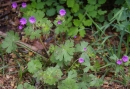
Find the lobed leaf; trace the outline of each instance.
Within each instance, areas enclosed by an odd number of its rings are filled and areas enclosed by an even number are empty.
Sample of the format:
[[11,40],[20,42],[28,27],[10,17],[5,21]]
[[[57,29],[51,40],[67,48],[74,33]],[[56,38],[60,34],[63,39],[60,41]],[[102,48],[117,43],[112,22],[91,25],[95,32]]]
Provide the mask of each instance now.
[[18,34],[13,31],[9,31],[8,33],[7,31],[7,35],[2,43],[1,47],[2,45],[2,48],[6,48],[6,52],[8,53],[12,53],[11,52],[16,50],[17,46],[17,45],[14,43],[20,39]]
[[42,65],[40,61],[38,60],[30,60],[32,61],[28,62],[27,67],[28,65],[28,70],[30,73],[34,73],[38,71],[42,68]]

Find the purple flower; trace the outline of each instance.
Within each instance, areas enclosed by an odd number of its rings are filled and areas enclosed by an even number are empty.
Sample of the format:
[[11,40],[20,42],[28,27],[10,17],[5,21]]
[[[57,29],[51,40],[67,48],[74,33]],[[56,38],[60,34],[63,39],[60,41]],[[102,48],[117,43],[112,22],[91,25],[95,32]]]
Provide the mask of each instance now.
[[26,18],[21,18],[20,21],[21,25],[25,25],[27,22]]
[[84,59],[83,58],[79,58],[78,61],[79,63],[83,63],[84,61]]
[[28,5],[27,4],[23,2],[22,5],[23,9],[24,8]]
[[34,22],[35,24],[36,20],[34,16],[32,16],[29,18],[29,22],[33,24]]
[[77,36],[74,36],[75,39]]
[[21,25],[19,25],[19,30],[23,29],[23,26]]
[[115,62],[119,65],[121,65],[123,63],[122,60],[120,60],[120,59]]
[[84,51],[88,50],[86,49],[88,48],[84,48]]
[[129,60],[128,55],[127,57],[126,55],[122,57],[122,61],[125,62],[127,62]]
[[60,20],[58,20],[57,24],[61,24],[63,22]]
[[67,13],[66,12],[64,9],[61,9],[59,12],[60,15],[63,16]]
[[16,8],[17,7],[17,3],[15,2],[13,2],[12,5],[13,8]]

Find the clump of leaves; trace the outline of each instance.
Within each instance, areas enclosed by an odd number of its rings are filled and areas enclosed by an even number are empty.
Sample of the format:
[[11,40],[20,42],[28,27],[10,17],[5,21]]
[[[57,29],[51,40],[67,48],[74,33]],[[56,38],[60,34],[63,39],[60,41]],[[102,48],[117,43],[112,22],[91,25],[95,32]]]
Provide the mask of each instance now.
[[63,74],[62,73],[62,72],[59,67],[55,66],[57,67],[49,67],[44,71],[43,75],[43,79],[44,83],[46,83],[50,85],[55,85],[56,81],[57,83]]
[[67,62],[70,62],[73,57],[74,51],[75,51],[74,46],[74,41],[72,40],[67,40],[64,45],[62,44],[58,46],[55,47],[55,49],[54,56],[56,60]]
[[12,53],[11,52],[16,50],[17,48],[17,46],[15,42],[19,40],[20,39],[18,34],[12,31],[8,31],[10,32],[7,32],[7,35],[2,43],[1,47],[2,45],[2,48],[6,48],[6,52],[8,53]]
[[76,84],[77,80],[76,82],[77,73],[74,69],[73,71],[69,71],[68,73],[68,77],[64,80],[59,83],[58,85],[58,89],[79,89],[79,87],[77,83]]
[[86,4],[85,11],[86,9],[90,17],[91,16],[93,18],[99,19],[97,20],[101,22],[104,21],[104,15],[107,11],[106,10],[102,10],[100,9],[101,5],[105,3],[107,1],[105,0],[87,0],[88,2],[87,6]]
[[35,87],[27,83],[22,84],[24,85],[20,84],[18,85],[17,89],[35,89]]
[[76,81],[76,80],[69,78],[67,78],[61,82],[58,87],[58,89],[79,89],[77,84]]
[[40,61],[38,60],[33,60],[33,59],[29,62],[28,62],[27,66],[28,64],[28,70],[30,73],[34,73],[39,71],[42,67],[42,65]]
[[26,36],[30,36],[30,40],[31,39],[39,38],[41,35],[41,30],[34,30],[30,27],[25,28],[24,30],[26,34]]

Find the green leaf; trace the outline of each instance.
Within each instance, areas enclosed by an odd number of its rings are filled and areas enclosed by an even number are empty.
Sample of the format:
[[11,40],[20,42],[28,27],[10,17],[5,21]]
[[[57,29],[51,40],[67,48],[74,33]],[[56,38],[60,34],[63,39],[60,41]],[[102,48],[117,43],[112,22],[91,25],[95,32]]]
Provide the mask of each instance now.
[[50,85],[55,85],[56,83],[56,81],[57,83],[63,74],[59,67],[48,67],[46,70],[45,72],[44,70],[43,77],[44,75],[43,79],[44,83],[46,83]]
[[40,35],[41,31],[42,30],[36,30],[32,32],[30,36],[30,39],[40,38],[41,34]]
[[89,20],[84,20],[83,22],[84,26],[91,26],[92,24],[92,20],[88,19]]
[[85,52],[81,54],[80,58],[84,58],[85,62],[82,63],[82,65],[84,65],[88,67],[89,69],[91,65],[90,64],[90,60],[88,54],[87,56],[87,52],[86,54]]
[[79,3],[78,5],[77,3],[73,6],[72,11],[76,13],[77,12],[79,11]]
[[1,47],[2,45],[2,48],[6,48],[6,52],[8,53],[12,53],[11,52],[16,50],[17,46],[17,45],[14,43],[20,39],[18,34],[12,31],[8,31],[10,32],[7,32],[7,35],[2,43]]
[[66,78],[66,79],[59,83],[58,88],[59,89],[79,89],[78,84],[77,85],[76,80],[70,78]]
[[79,30],[79,33],[81,37],[84,37],[86,33],[84,29],[80,29],[82,30]]
[[76,36],[78,33],[78,28],[76,27],[71,27],[69,31],[68,30],[68,35],[72,37]]
[[47,6],[52,6],[53,2],[55,2],[55,0],[46,0],[45,3]]
[[98,11],[99,16],[100,15],[104,15],[107,11],[102,11],[100,8]]
[[87,48],[88,44],[88,42],[82,41],[78,44],[76,44],[75,48],[76,46],[75,51],[78,52],[84,52],[84,48]]
[[31,7],[29,8],[34,8],[32,9],[36,8],[37,4],[35,1],[31,3]]
[[96,77],[97,76],[92,76],[92,81],[90,82],[90,86],[93,86],[98,87],[102,85],[103,84],[103,80]]
[[81,21],[77,19],[74,19],[73,24],[78,27],[80,25]]
[[24,85],[20,84],[18,85],[17,89],[35,89],[35,87],[27,83],[22,84]]
[[74,44],[74,41],[72,40],[67,40],[64,45],[62,43],[60,46],[56,46],[55,50],[54,55],[56,59],[57,60],[66,62],[70,62],[73,57],[73,56],[75,49],[73,48]]
[[[37,10],[37,11],[32,13],[31,15],[32,15],[36,18],[37,22],[36,20],[37,23],[39,19],[40,21],[42,17],[43,18],[45,15],[45,13],[43,11],[39,10]],[[39,22],[38,24],[40,24]]]
[[[51,21],[46,18],[44,18],[42,24],[43,29],[42,30],[43,34],[49,34],[50,30],[53,25]],[[43,24],[43,22],[44,22],[44,23]]]
[[92,5],[96,4],[97,0],[87,0],[89,4],[93,4]]
[[[127,5],[129,8],[130,10],[130,0],[125,0]],[[120,3],[122,4],[124,0],[119,1],[121,0],[116,0],[118,1],[122,2]]]
[[36,8],[39,9],[43,9],[44,7],[44,3],[42,2],[38,2]]
[[26,36],[30,36],[30,40],[31,39],[39,38],[41,35],[41,30],[34,30],[30,27],[28,27],[24,29]]
[[90,67],[86,67],[83,69],[84,73],[87,73],[89,71]]
[[92,11],[88,13],[90,14],[89,15],[93,17],[93,18],[97,16],[97,11]]
[[86,5],[85,10],[87,10],[87,12],[94,11],[95,10],[95,6],[91,5]]
[[83,14],[79,13],[78,16],[79,19],[82,20],[84,16]]
[[47,16],[54,16],[56,12],[56,9],[54,8],[50,8],[52,9],[48,9],[46,13]]
[[23,89],[23,85],[21,84],[20,83],[17,87],[17,89]]
[[95,10],[99,10],[97,9],[102,5],[99,4],[97,4],[94,6]]
[[107,0],[98,0],[98,4],[104,4],[106,1]]
[[77,74],[76,70],[72,70],[68,72],[68,78],[77,78]]
[[96,54],[94,49],[90,46],[88,46],[87,49],[87,53],[89,57],[96,57]]
[[73,7],[75,2],[75,0],[67,0],[67,6],[69,7]]
[[38,60],[34,60],[32,59],[29,63],[28,61],[27,67],[28,65],[28,70],[30,73],[34,73],[38,71],[42,68],[42,65],[40,61]]
[[51,62],[54,63],[58,63],[56,64],[60,67],[63,67],[64,65],[63,61],[56,60],[54,54],[55,53],[53,53],[50,58]]
[[118,59],[120,59],[114,54],[110,56],[110,59],[116,61]]
[[59,13],[60,9],[63,9],[64,7],[59,5],[57,6],[56,7],[57,13]]
[[87,84],[84,82],[80,82],[79,84],[78,82],[79,88],[80,89],[88,89]]
[[41,0],[37,0],[37,3],[40,2],[42,3]]

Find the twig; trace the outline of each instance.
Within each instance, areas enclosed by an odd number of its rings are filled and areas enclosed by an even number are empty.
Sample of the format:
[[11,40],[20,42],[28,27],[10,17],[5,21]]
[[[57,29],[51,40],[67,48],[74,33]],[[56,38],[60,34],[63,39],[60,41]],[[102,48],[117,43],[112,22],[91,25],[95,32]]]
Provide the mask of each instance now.
[[[31,51],[43,57],[43,60],[47,61],[47,58],[42,55],[39,53],[38,54],[39,49],[36,47],[23,42],[19,41],[18,41],[15,43],[19,46],[26,48]],[[0,36],[4,37],[5,38],[7,34],[2,32],[1,30],[0,32]]]

